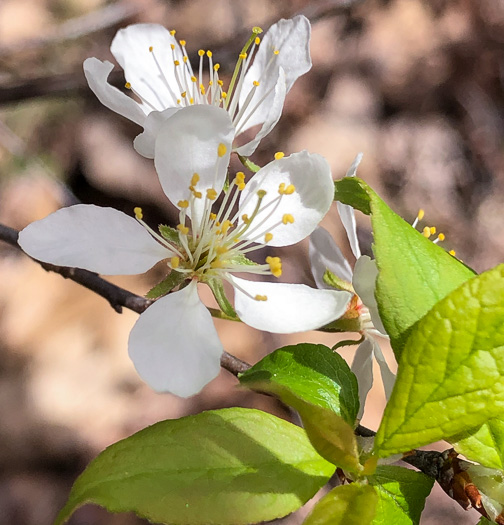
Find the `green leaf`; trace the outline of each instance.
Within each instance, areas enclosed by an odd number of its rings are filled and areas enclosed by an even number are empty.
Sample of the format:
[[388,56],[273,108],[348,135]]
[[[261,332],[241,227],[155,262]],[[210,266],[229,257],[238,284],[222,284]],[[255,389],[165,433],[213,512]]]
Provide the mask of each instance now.
[[495,523],[491,521],[484,517],[481,517],[477,524],[478,525],[492,525]]
[[323,345],[301,344],[278,349],[239,377],[241,384],[257,391],[269,393],[278,396],[283,402],[297,410],[302,418],[305,429],[314,447],[322,456],[336,465],[353,472],[362,472],[353,427],[359,406],[357,381],[344,360],[338,355]]
[[162,237],[169,241],[178,245],[180,245],[179,233],[178,230],[172,227],[165,225],[162,224],[158,226],[158,227]]
[[[433,306],[463,283],[475,275],[473,271],[423,235],[389,208],[381,198],[364,182],[357,178],[344,178],[340,183],[345,185],[345,192],[341,192],[340,200],[346,204],[359,204],[352,195],[352,190],[358,196],[364,193],[368,196],[374,236],[373,250],[379,270],[377,281],[376,296],[382,321],[391,339],[391,343],[398,360],[413,325],[427,313]],[[366,212],[361,205],[356,208]]]
[[243,166],[245,167],[254,173],[258,172],[261,168],[260,166],[256,164],[248,158],[238,154],[238,157]]
[[355,293],[353,289],[352,284],[339,277],[328,269],[327,268],[323,275],[323,281],[329,286],[338,290],[342,290],[350,292]]
[[340,486],[334,488],[316,504],[312,511],[302,525],[368,525],[374,523],[373,519],[375,515],[378,501],[378,496],[374,488],[369,485],[362,485],[358,483],[352,483],[352,484]]
[[334,200],[339,201],[345,204],[349,205],[367,215],[370,215],[371,211],[371,201],[369,193],[368,194],[370,188],[360,179],[355,177],[345,177],[334,182],[335,188]]
[[343,417],[348,424],[354,425],[359,408],[358,386],[356,378],[343,358],[324,345],[304,343],[281,348],[268,355],[247,371],[240,375],[240,383],[249,388],[281,396],[288,397],[288,392],[292,393],[296,398],[318,406],[324,407]]
[[315,494],[327,481],[334,472],[334,467],[318,455],[309,442],[303,429],[262,411],[240,408],[233,408],[206,412],[176,420],[163,421],[109,447],[96,458],[74,484],[68,502],[57,518],[55,525],[62,525],[76,509],[86,503],[98,504],[113,512],[133,512],[155,523],[239,525],[276,519],[296,510]]
[[378,466],[376,472],[368,478],[370,484],[375,487],[379,499],[375,518],[372,525],[419,525],[420,517],[425,505],[425,500],[429,494],[435,480],[422,473],[405,468],[394,466]]
[[487,467],[504,470],[504,421],[501,419],[492,419],[481,426],[459,435],[448,439],[458,453],[464,455],[470,460],[477,462]]
[[489,419],[500,416],[504,409],[504,265],[501,265],[468,281],[437,304],[413,329],[405,347],[400,362],[395,386],[376,437],[375,447],[381,457],[408,450],[467,431],[482,424]]
[[151,299],[155,299],[164,295],[170,292],[177,286],[183,282],[186,278],[185,274],[172,270],[165,279],[155,286],[146,294],[146,298]]
[[237,253],[232,257],[228,261],[234,264],[248,266],[257,266],[258,264],[245,256],[245,255],[241,253]]
[[233,319],[239,319],[233,307],[227,298],[224,288],[223,283],[221,279],[211,278],[206,281],[210,288],[219,306],[224,313],[229,317]]

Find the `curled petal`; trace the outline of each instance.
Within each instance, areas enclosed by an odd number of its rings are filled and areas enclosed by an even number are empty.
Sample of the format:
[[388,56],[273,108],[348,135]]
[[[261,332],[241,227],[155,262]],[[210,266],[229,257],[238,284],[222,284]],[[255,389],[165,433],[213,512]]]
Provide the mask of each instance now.
[[[212,106],[197,105],[183,108],[164,122],[158,132],[155,147],[155,164],[164,192],[175,206],[179,200],[188,199],[191,179],[195,172],[200,176],[196,189],[202,193],[204,197],[207,189],[212,188],[219,194],[223,187],[228,167],[234,130],[227,112],[223,109]],[[198,206],[196,212],[201,211],[204,205],[204,199],[195,199]],[[220,158],[218,152],[220,143],[224,145],[225,153]]]
[[[177,106],[177,101],[180,97],[180,89],[177,83],[174,70],[174,60],[178,60],[183,65],[183,57],[177,41],[166,28],[157,24],[134,24],[118,31],[111,45],[111,52],[124,70],[126,80],[130,83],[133,90],[141,98],[148,110],[156,110],[161,111],[169,107]],[[172,50],[171,45],[176,47]]]
[[196,282],[192,281],[188,286],[179,291],[170,294],[158,300],[141,315],[131,331],[129,339],[129,355],[142,379],[157,392],[169,392],[182,397],[189,397],[199,392],[202,388],[219,374],[220,366],[220,359],[223,349],[208,311],[199,299]]
[[[231,281],[235,291],[235,310],[242,321],[257,329],[277,333],[293,333],[316,329],[342,316],[345,312],[352,295],[345,291],[322,290],[314,289],[302,284],[273,283],[244,280],[233,276]],[[266,297],[266,300],[256,300],[256,296]]]
[[169,108],[161,112],[155,111],[150,112],[146,118],[143,126],[145,130],[134,139],[134,149],[141,155],[152,160],[155,155],[155,142],[158,133],[163,123],[169,118],[177,112],[181,108]]
[[368,394],[373,384],[373,364],[372,360],[373,354],[373,341],[367,338],[358,346],[351,368],[352,371],[355,375],[358,382],[360,409],[357,418],[361,419],[364,411],[365,403]]
[[114,209],[81,204],[59,210],[45,218],[29,225],[19,233],[19,244],[26,253],[37,260],[57,265],[82,268],[105,275],[124,275],[142,273],[146,271],[159,261],[174,254],[161,245],[134,219]]
[[140,105],[115,87],[109,84],[107,80],[110,73],[114,68],[113,64],[107,61],[103,62],[95,58],[89,58],[84,61],[84,73],[89,86],[102,104],[113,111],[142,126],[143,126],[146,116]]
[[319,226],[315,230],[310,236],[309,251],[311,270],[318,288],[331,288],[323,281],[323,276],[327,269],[342,279],[348,282],[352,282],[352,270],[349,264],[327,230]]
[[[297,78],[307,72],[311,67],[309,44],[311,30],[309,22],[304,16],[300,15],[288,20],[282,19],[272,26],[263,37],[253,63],[247,72],[244,79],[243,88],[240,94],[240,107],[244,104],[254,81],[259,81],[260,85],[254,94],[253,98],[244,115],[247,123],[243,130],[266,121],[274,98],[274,90],[278,80],[280,68],[285,71],[285,87],[287,93]],[[254,112],[254,108],[260,100],[261,102]]]
[[386,335],[386,331],[384,327],[379,314],[377,302],[375,297],[376,281],[378,274],[378,269],[375,261],[369,257],[364,255],[357,260],[354,269],[354,273],[352,283],[357,294],[368,309],[374,326],[381,334]]
[[[327,161],[321,156],[303,151],[287,157],[273,161],[259,171],[247,184],[240,197],[240,214],[244,213],[251,217],[257,204],[257,191],[263,189],[266,193],[261,205],[261,210],[254,219],[251,227],[247,234],[249,239],[253,239],[267,232],[272,232],[273,238],[268,245],[275,246],[284,246],[296,243],[311,234],[328,211],[332,202],[334,189],[330,169]],[[279,196],[279,187],[282,182],[286,187],[292,185],[296,188],[292,194]],[[282,223],[286,215],[292,216],[293,222],[286,224]]]
[[385,394],[387,401],[390,399],[395,382],[396,376],[390,369],[387,363],[380,347],[378,343],[373,338],[373,349],[375,358],[380,368],[380,372],[382,379],[384,387]]

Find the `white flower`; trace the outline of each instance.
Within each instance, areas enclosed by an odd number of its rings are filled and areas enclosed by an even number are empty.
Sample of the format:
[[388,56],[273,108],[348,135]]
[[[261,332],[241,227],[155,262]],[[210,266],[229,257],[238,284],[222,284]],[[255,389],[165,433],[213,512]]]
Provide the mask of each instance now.
[[[135,139],[135,149],[145,157],[153,158],[155,138],[162,122],[180,108],[200,104],[222,107],[229,113],[233,123],[234,137],[255,126],[261,126],[254,139],[235,150],[240,154],[248,157],[253,153],[262,138],[272,130],[281,116],[285,97],[297,78],[307,72],[312,66],[309,52],[310,24],[304,16],[300,15],[290,20],[281,20],[272,26],[260,41],[261,28],[254,28],[251,36],[240,54],[229,86],[226,91],[219,77],[220,63],[214,63],[211,51],[199,50],[199,67],[193,69],[187,54],[185,41],[176,39],[174,30],[170,31],[158,24],[135,24],[119,30],[111,45],[111,52],[124,70],[127,88],[131,89],[139,103],[109,84],[106,80],[113,68],[113,63],[90,58],[84,62],[84,71],[90,87],[104,105],[143,127],[145,131]],[[205,60],[208,60],[208,73],[203,72]]]
[[[223,109],[210,106],[192,106],[179,111],[160,128],[155,149],[155,163],[164,192],[173,204],[179,208],[179,225],[164,237],[151,229],[143,222],[141,209],[135,208],[136,220],[116,210],[88,205],[78,205],[62,209],[47,217],[30,225],[20,233],[19,243],[26,253],[39,260],[59,265],[84,268],[102,274],[132,274],[144,272],[161,260],[183,281],[189,285],[160,298],[141,315],[132,330],[129,341],[129,354],[142,378],[157,391],[168,391],[184,397],[195,394],[218,374],[222,348],[208,311],[198,298],[197,281],[220,287],[225,280],[234,287],[234,308],[241,320],[255,328],[278,333],[296,332],[318,328],[346,311],[351,294],[337,291],[312,289],[306,285],[244,280],[234,273],[281,276],[281,258],[269,256],[264,264],[252,264],[245,256],[267,244],[274,247],[296,243],[311,233],[328,210],[332,202],[333,184],[328,163],[320,156],[302,152],[275,160],[260,170],[245,184],[243,172],[238,172],[224,190],[234,129],[230,119]],[[219,206],[215,203],[222,191],[223,196]]]
[[[389,399],[395,380],[395,376],[390,370],[377,341],[376,336],[388,337],[381,321],[374,293],[378,271],[375,261],[361,253],[356,231],[355,215],[353,208],[338,202],[337,207],[350,244],[351,249],[356,261],[353,271],[350,265],[328,232],[320,226],[311,234],[309,250],[312,273],[318,287],[324,289],[331,288],[324,280],[324,275],[327,269],[341,280],[341,285],[356,294],[350,304],[345,316],[351,318],[359,318],[362,334],[364,339],[357,349],[351,368],[358,380],[360,407],[358,418],[362,417],[366,397],[373,384],[373,356],[378,363],[380,370],[387,400]],[[345,176],[355,176],[357,168],[363,155],[359,153]],[[332,319],[340,318],[335,314]]]

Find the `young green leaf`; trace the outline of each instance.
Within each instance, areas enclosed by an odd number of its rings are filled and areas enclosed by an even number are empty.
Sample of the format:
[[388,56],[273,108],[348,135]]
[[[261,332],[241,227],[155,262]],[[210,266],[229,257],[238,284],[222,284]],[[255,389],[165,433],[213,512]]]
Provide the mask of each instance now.
[[172,270],[169,274],[165,279],[155,286],[146,294],[146,298],[151,299],[156,299],[168,293],[181,283],[186,279],[186,275],[182,273]]
[[437,304],[412,330],[403,352],[393,393],[386,408],[375,442],[375,448],[380,456],[386,456],[405,451],[469,430],[492,418],[500,416],[504,409],[504,265],[501,265],[468,281]]
[[353,427],[359,406],[357,381],[344,360],[324,345],[300,344],[279,349],[268,356],[240,376],[241,384],[254,390],[275,395],[299,412],[306,431],[314,447],[322,456],[336,465],[353,472],[362,472]]
[[425,505],[425,500],[429,494],[435,480],[422,473],[396,466],[378,466],[376,472],[368,478],[369,482],[376,490],[379,500],[376,515],[372,523],[374,525],[388,525],[392,523],[396,525],[419,525],[420,517]]
[[160,224],[158,227],[162,237],[169,241],[178,245],[180,245],[179,231],[176,229],[167,225]]
[[206,281],[209,286],[221,310],[229,317],[233,319],[239,319],[233,307],[227,298],[222,280],[218,279],[209,279]]
[[369,199],[368,204],[371,215],[374,238],[373,250],[379,270],[377,281],[376,296],[382,321],[391,339],[391,343],[398,361],[412,326],[428,312],[436,303],[473,276],[474,272],[448,253],[441,247],[425,237],[389,208],[381,198],[362,180],[353,177],[343,179],[337,183],[344,189],[336,192],[336,198],[345,204],[349,204],[366,213],[368,208],[359,202]]
[[113,512],[133,512],[155,523],[201,525],[211,523],[235,525],[254,523],[276,519],[294,511],[312,497],[334,472],[334,467],[317,454],[301,428],[262,411],[238,408],[205,412],[177,420],[163,421],[109,447],[94,460],[74,484],[68,502],[57,518],[55,525],[62,525],[77,508],[86,503],[98,504]]
[[448,439],[458,453],[464,455],[470,460],[477,462],[487,467],[504,470],[504,421],[501,419],[492,419],[481,426],[459,435]]
[[307,518],[302,525],[371,525],[375,516],[378,502],[378,496],[374,488],[369,485],[362,485],[357,483],[335,487],[317,503]]

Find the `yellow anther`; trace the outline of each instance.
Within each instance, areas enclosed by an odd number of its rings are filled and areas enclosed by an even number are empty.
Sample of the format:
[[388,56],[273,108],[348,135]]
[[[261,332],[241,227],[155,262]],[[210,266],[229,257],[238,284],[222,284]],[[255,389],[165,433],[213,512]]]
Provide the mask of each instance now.
[[219,86],[223,86],[223,81],[222,80],[218,80],[218,84]]
[[186,56],[187,55],[183,56],[183,61],[185,64],[188,60],[188,57]]
[[206,90],[203,84],[200,84],[200,91],[203,96],[204,94],[205,96]]
[[261,34],[263,32],[262,28],[261,28],[258,26],[254,26],[252,30],[253,33],[256,34]]
[[228,95],[226,94],[228,93],[223,91],[221,95],[222,97],[222,99],[226,99]]
[[274,158],[275,160],[279,160],[283,158],[286,155],[282,152],[280,151],[275,153]]
[[184,98],[185,98],[187,94],[185,91],[181,93],[181,97]]
[[189,202],[186,200],[179,200],[177,204],[179,208],[184,208],[184,209],[189,207]]
[[181,104],[181,99],[177,99],[177,104]]
[[261,40],[259,39],[261,38],[257,37],[255,39],[255,45],[259,46],[257,45],[259,45]]
[[423,209],[419,209],[418,216],[417,214],[417,219],[420,221],[424,218],[425,212]]
[[217,150],[218,154],[219,157],[223,157],[226,153],[227,152],[227,148],[225,144],[221,143],[220,143]]
[[212,86],[213,85],[213,81],[211,79],[209,82],[209,86]]
[[284,194],[289,195],[293,194],[294,193],[296,189],[294,185],[292,183],[285,188]]
[[177,60],[175,60],[174,63],[175,66],[179,66],[180,64],[181,63]]
[[211,58],[213,55],[212,51],[208,50],[207,50],[206,54],[208,58]]
[[242,218],[242,220],[245,224],[249,224],[250,222],[250,220],[247,214],[243,214],[241,218]]
[[215,220],[217,216],[216,214],[212,212],[209,216],[210,220]]
[[198,50],[198,55],[201,57],[205,55],[205,51],[203,49],[199,49],[201,50]]
[[207,198],[208,199],[212,201],[216,199],[217,197],[217,193],[215,189],[211,188],[210,188],[206,190],[206,194]]
[[173,270],[179,267],[180,262],[180,258],[177,256],[172,256],[170,260],[170,264]]
[[439,241],[441,241],[441,242],[445,240],[445,238],[446,238],[444,233],[439,233],[438,236]]
[[199,199],[203,198],[202,197],[202,193],[199,191],[193,191],[193,194],[194,198]]
[[264,198],[267,193],[265,190],[261,189],[257,191],[257,195],[260,199]]
[[281,51],[277,50],[274,50],[274,55],[279,55],[279,52]]
[[150,46],[149,48],[149,52],[153,52],[153,46]]
[[218,227],[222,224],[218,221],[216,221],[215,225]]
[[222,224],[221,229],[223,234],[227,233],[227,232],[233,224],[231,221],[227,220],[225,220]]
[[170,35],[174,36],[176,34],[176,30],[170,30]]
[[276,277],[280,277],[282,274],[282,266],[281,259],[278,257],[273,257],[270,256],[266,257],[266,263],[269,265],[271,273]]
[[184,235],[187,235],[189,231],[189,228],[182,224],[178,224],[177,227],[176,227],[179,232]]
[[427,226],[423,229],[422,233],[424,237],[429,238],[431,236],[431,232],[429,227]]
[[279,194],[282,195],[285,193],[285,183],[281,182],[279,186],[278,191]]
[[220,65],[219,63],[215,63],[213,67],[214,71],[218,71],[220,69]]
[[436,232],[436,228],[437,227],[434,226],[430,227],[430,231],[431,235],[434,235]]
[[186,41],[184,40],[180,40],[179,42],[182,47],[186,45]]
[[171,49],[174,50],[175,50],[175,45],[174,44],[170,44]]
[[270,242],[273,238],[273,234],[269,232],[265,234],[264,238],[264,242],[266,243]]
[[141,220],[143,219],[143,212],[141,207],[135,207],[134,210],[135,215],[136,219]]
[[239,56],[239,58],[243,60],[247,58],[247,53],[240,53]]
[[217,246],[216,251],[217,254],[220,255],[221,255],[228,252],[229,251],[228,248],[227,248],[223,246]]
[[222,261],[218,260],[220,259],[216,259],[210,264],[211,268],[217,269],[215,268],[222,268],[224,266]]
[[191,81],[193,82],[197,82],[197,78],[195,76],[191,76]]
[[194,173],[191,179],[191,186],[196,186],[200,179],[200,177],[198,173]]
[[127,89],[131,89],[131,83],[127,82],[125,84],[125,88]]
[[267,297],[266,295],[262,295],[256,294],[258,295],[255,295],[254,299],[258,301],[267,301]]
[[189,100],[189,102],[190,104],[194,104],[194,98],[191,97]]
[[450,250],[448,253],[454,257],[456,256],[456,254],[455,250]]
[[243,183],[245,179],[245,175],[244,172],[237,172],[234,180],[235,184]]
[[292,214],[284,214],[282,218],[282,223],[286,225],[290,223],[290,224],[294,223],[294,218]]

